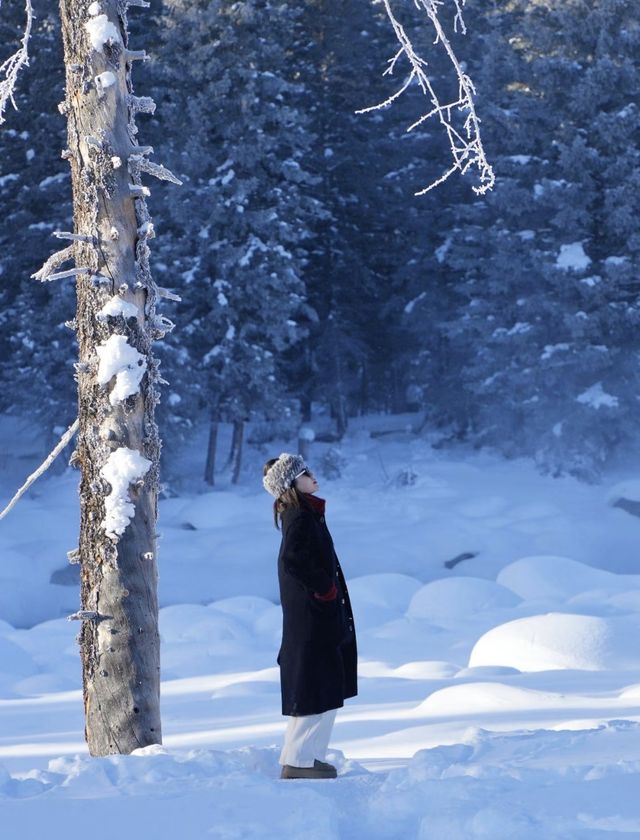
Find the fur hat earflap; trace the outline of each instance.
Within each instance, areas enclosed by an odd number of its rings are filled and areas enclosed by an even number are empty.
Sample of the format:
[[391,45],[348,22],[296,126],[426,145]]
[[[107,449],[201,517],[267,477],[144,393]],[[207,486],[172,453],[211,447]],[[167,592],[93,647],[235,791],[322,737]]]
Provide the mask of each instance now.
[[292,487],[295,479],[303,473],[308,468],[301,456],[288,453],[281,453],[275,462],[269,469],[263,479],[263,486],[270,494],[277,498],[283,494],[286,490]]

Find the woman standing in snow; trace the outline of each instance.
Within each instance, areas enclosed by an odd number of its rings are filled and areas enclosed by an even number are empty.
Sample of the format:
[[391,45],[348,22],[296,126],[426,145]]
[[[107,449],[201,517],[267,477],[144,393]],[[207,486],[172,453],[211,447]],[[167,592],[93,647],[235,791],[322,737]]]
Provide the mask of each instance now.
[[314,496],[320,486],[300,455],[284,453],[264,465],[263,486],[274,498],[274,522],[277,529],[282,524],[282,540],[278,558],[278,575],[283,618],[282,642],[277,660],[280,667],[282,706],[283,715],[290,716],[280,760],[282,767],[281,778],[336,778],[336,768],[324,762],[337,710],[344,705],[344,699],[357,695],[357,651],[353,616],[346,584],[325,519],[325,500]]

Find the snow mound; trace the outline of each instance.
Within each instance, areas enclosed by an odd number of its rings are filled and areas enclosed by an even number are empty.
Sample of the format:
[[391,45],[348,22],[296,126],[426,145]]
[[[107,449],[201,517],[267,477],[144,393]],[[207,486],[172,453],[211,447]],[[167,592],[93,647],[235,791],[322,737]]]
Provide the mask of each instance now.
[[507,501],[501,496],[483,496],[481,497],[475,497],[456,506],[455,511],[462,516],[472,518],[482,518],[502,513],[507,507]]
[[367,660],[360,658],[358,666],[358,673],[360,677],[371,678],[392,678],[410,680],[439,680],[453,677],[459,671],[454,664],[440,660],[418,660],[406,663],[395,668],[390,667],[387,663],[377,660]]
[[421,584],[416,578],[401,574],[389,573],[366,575],[351,579],[348,585],[352,600],[357,598],[360,603],[367,603],[391,609],[399,613],[403,612],[415,592],[420,588]]
[[220,612],[232,616],[252,628],[258,620],[259,621],[264,614],[272,610],[274,605],[268,599],[256,596],[236,596],[219,600],[209,605],[209,609],[214,609]]
[[258,638],[262,639],[266,644],[271,643],[276,649],[279,645],[282,633],[282,611],[280,605],[272,605],[270,609],[263,612],[253,625]]
[[30,676],[36,673],[38,669],[32,659],[26,651],[7,637],[0,637],[0,678],[5,677],[15,679],[22,677]]
[[361,629],[378,626],[384,622],[398,617],[404,613],[413,595],[422,585],[420,581],[407,575],[393,573],[383,573],[362,576],[348,580],[349,593],[356,619],[357,627]]
[[592,590],[605,590],[609,592],[624,592],[630,589],[640,589],[640,575],[620,575],[592,567],[562,556],[543,555],[523,558],[512,563],[501,570],[497,577],[497,582],[516,593],[523,599],[543,599],[564,601],[578,594]]
[[207,644],[235,641],[246,642],[249,646],[253,641],[253,635],[249,632],[244,623],[238,620],[235,616],[219,612],[210,606],[192,605],[186,604],[167,607],[160,610],[159,619],[161,637],[163,642],[199,642]]
[[508,588],[492,581],[480,578],[459,576],[461,577],[439,579],[423,586],[416,592],[410,602],[407,612],[408,617],[426,619],[435,624],[453,622],[479,613],[498,608],[507,608],[515,606],[520,602],[519,596]]
[[634,640],[637,636],[639,626],[637,619],[621,618],[605,618],[593,616],[556,613],[549,613],[515,620],[498,626],[485,633],[474,645],[469,660],[469,667],[484,666],[506,666],[529,672],[548,670],[569,669],[595,671],[636,667],[640,664],[640,653]]
[[640,480],[627,480],[616,484],[608,490],[606,497],[607,503],[613,505],[617,500],[624,499],[631,501],[640,502]]
[[204,529],[222,526],[226,529],[232,526],[234,519],[246,523],[247,517],[251,512],[248,507],[253,508],[254,499],[245,499],[242,495],[223,491],[212,493],[206,493],[189,499],[189,503],[182,508],[181,513],[185,521],[198,529]]
[[565,701],[564,695],[531,689],[521,688],[495,682],[475,682],[446,687],[433,693],[417,707],[416,712],[428,716],[445,716],[486,712],[499,712],[532,709],[556,709],[561,707]]
[[78,594],[73,588],[50,584],[44,580],[37,581],[6,578],[2,575],[0,579],[0,617],[15,627],[29,627],[50,618],[52,614],[58,616],[70,614],[78,609]]

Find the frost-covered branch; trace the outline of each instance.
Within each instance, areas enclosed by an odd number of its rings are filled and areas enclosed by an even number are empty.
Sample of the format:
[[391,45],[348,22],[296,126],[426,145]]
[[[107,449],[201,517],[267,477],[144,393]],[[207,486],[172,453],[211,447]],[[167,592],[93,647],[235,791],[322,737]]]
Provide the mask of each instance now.
[[96,611],[80,610],[66,617],[68,621],[78,620],[83,621],[93,621],[98,622],[112,618],[111,616],[103,615]]
[[129,159],[129,167],[130,171],[145,172],[154,176],[161,180],[166,180],[181,186],[183,182],[164,166],[151,161],[144,157],[132,154]]
[[93,236],[88,234],[79,234],[71,232],[57,230],[52,232],[52,235],[57,238],[90,243],[95,243],[95,240]]
[[25,483],[14,496],[6,507],[0,514],[0,520],[12,509],[20,498],[28,489],[49,467],[53,462],[59,453],[64,449],[78,429],[79,423],[77,418],[62,437],[59,442],[46,459],[35,472],[28,477]]
[[[440,23],[438,7],[444,5],[444,0],[413,0],[415,8],[426,13],[436,33],[434,45],[441,44],[454,68],[459,84],[458,98],[454,102],[441,103],[426,70],[428,62],[419,55],[406,31],[394,14],[391,0],[382,0],[386,12],[401,47],[390,60],[383,75],[392,75],[399,60],[404,57],[409,65],[409,75],[400,88],[383,102],[356,112],[363,113],[388,107],[406,91],[415,80],[425,96],[429,97],[433,108],[409,126],[407,131],[411,131],[433,116],[437,116],[447,135],[453,159],[453,165],[439,178],[414,195],[423,195],[441,183],[458,170],[463,175],[472,165],[478,169],[480,185],[471,187],[476,194],[483,194],[494,187],[495,178],[492,168],[486,158],[480,136],[479,119],[476,113],[473,98],[476,92],[472,81],[462,68]],[[465,0],[452,0],[455,7],[454,31],[458,32],[458,24],[463,34],[467,31],[462,16],[462,10]],[[452,108],[467,113],[461,132],[454,127],[452,120]]]
[[157,287],[157,293],[160,298],[162,298],[177,302],[181,302],[182,298],[177,294],[163,287]]
[[54,277],[53,270],[62,264],[74,258],[75,249],[73,244],[63,249],[52,254],[38,271],[32,274],[31,277],[44,282]]
[[20,48],[0,65],[0,125],[5,122],[4,113],[9,99],[15,110],[18,110],[14,97],[14,93],[18,75],[22,67],[29,65],[28,44],[30,37],[34,17],[31,0],[25,0],[25,9],[27,18]]
[[87,273],[91,273],[91,268],[84,266],[82,266],[55,273],[49,273],[43,276],[40,276],[45,267],[31,277],[33,277],[42,281],[51,281],[76,276],[79,274]]

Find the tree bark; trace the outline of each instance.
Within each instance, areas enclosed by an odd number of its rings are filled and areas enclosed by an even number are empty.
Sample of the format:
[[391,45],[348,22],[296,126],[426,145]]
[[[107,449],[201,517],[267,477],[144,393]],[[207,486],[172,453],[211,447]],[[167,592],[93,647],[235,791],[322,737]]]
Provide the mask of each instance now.
[[213,487],[215,483],[215,470],[216,452],[218,428],[218,421],[212,418],[210,422],[206,464],[205,463],[204,481]]
[[237,484],[239,480],[241,466],[243,447],[244,425],[244,421],[240,420],[235,420],[233,426],[233,466],[232,483]]
[[[85,236],[74,241],[76,266],[90,269],[77,275],[78,396],[79,428],[75,461],[81,469],[80,496],[80,540],[82,628],[80,634],[86,739],[91,755],[128,753],[137,748],[161,742],[159,695],[160,680],[156,549],[156,529],[160,442],[154,418],[158,364],[151,351],[152,340],[162,336],[164,322],[155,313],[157,290],[149,271],[147,240],[154,235],[140,179],[141,152],[136,140],[135,112],[143,110],[132,93],[130,63],[142,55],[128,52],[127,0],[103,0],[90,6],[89,0],[60,0],[66,74],[66,99],[59,107],[68,117],[68,149],[62,155],[70,161],[74,204],[74,232]],[[122,483],[115,471],[100,472],[121,457],[139,465]],[[109,379],[107,361],[109,342],[114,340],[128,355],[128,363],[116,361]],[[108,301],[113,314],[100,313]]]
[[304,395],[300,396],[301,416],[302,421],[306,423],[310,423],[312,418],[312,401],[310,396]]

